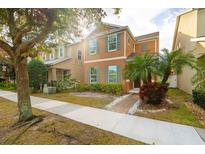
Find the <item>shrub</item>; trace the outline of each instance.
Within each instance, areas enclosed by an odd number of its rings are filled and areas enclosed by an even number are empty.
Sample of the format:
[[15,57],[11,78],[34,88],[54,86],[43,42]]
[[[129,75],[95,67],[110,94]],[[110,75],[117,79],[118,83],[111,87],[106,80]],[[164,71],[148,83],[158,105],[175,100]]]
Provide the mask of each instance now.
[[154,105],[159,104],[160,104],[165,97],[166,93],[168,90],[168,85],[164,85],[157,83],[150,83],[148,84],[144,84],[144,85],[140,87],[140,98],[147,103],[154,104]]
[[193,102],[197,104],[203,108],[205,109],[205,93],[201,91],[199,91],[193,90],[192,93],[193,98]]
[[34,59],[32,60],[28,63],[28,68],[29,80],[29,84],[31,88],[35,90],[39,90],[40,86],[40,84],[44,84],[46,82],[47,78],[47,67],[43,62],[39,60]]
[[16,84],[14,83],[0,82],[0,89],[9,90],[16,90]]
[[81,92],[85,91],[100,92],[107,93],[115,95],[122,95],[123,91],[123,87],[122,84],[105,83],[98,83],[94,84],[82,83],[83,84],[78,84],[76,88],[76,91],[80,91]]
[[56,87],[58,92],[59,91],[60,92],[61,91],[70,89],[75,87],[78,83],[79,82],[75,79],[71,78],[71,75],[66,75],[68,76],[65,76],[61,79],[56,82]]

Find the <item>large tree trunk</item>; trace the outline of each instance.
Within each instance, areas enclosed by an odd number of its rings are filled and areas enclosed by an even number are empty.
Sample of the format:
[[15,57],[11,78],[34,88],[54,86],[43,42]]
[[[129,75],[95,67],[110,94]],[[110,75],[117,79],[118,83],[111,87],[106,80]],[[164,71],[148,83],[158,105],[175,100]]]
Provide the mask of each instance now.
[[19,122],[26,121],[32,119],[33,116],[32,111],[30,99],[29,82],[29,80],[27,68],[27,60],[25,57],[24,59],[15,63],[16,80],[17,84],[18,102],[19,118]]

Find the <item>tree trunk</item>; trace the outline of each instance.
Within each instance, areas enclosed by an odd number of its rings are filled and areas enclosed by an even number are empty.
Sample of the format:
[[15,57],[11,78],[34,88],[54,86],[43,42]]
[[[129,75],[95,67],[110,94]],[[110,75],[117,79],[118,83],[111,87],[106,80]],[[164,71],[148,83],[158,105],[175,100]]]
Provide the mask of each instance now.
[[25,57],[24,59],[15,63],[16,80],[17,84],[18,102],[19,118],[19,122],[30,120],[33,116],[32,111],[30,99],[29,82],[29,80],[27,68],[27,60]]
[[161,83],[162,84],[164,85],[164,83],[165,85],[171,73],[170,72],[166,72]]
[[148,72],[148,83],[151,83],[152,81],[152,77],[151,72]]

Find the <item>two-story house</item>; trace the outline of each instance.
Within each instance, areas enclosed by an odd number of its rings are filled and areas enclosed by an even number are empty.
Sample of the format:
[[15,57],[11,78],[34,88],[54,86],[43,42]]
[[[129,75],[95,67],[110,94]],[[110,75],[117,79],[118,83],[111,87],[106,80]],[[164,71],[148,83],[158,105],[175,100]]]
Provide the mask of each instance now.
[[59,46],[54,49],[53,49],[51,53],[42,53],[41,57],[42,55],[45,64],[48,65],[48,81],[56,81],[64,76],[68,74],[71,74],[71,77],[76,79],[81,82],[83,82],[83,75],[82,77],[83,71],[83,43],[81,42],[77,42],[79,43],[69,44],[59,44]]
[[[200,58],[204,53],[205,55],[205,9],[203,8],[199,9],[190,9],[184,12],[177,16],[176,20],[176,24],[174,37],[173,44],[173,50],[180,48],[185,52],[189,52],[193,53],[196,58]],[[192,78],[195,73],[195,70],[187,66],[183,68],[182,74],[178,75],[177,78],[177,87],[182,90],[186,91],[186,92],[191,94],[191,93],[194,88],[191,81]]]
[[153,52],[158,52],[159,48],[159,32],[149,34],[141,36],[134,37],[128,26],[122,26],[104,23],[104,24],[97,28],[86,38],[84,42],[85,46],[84,61],[84,82],[91,83],[122,83],[126,92],[133,88],[139,87],[139,81],[132,81],[124,79],[124,70],[127,60],[131,59],[136,55],[146,51]]

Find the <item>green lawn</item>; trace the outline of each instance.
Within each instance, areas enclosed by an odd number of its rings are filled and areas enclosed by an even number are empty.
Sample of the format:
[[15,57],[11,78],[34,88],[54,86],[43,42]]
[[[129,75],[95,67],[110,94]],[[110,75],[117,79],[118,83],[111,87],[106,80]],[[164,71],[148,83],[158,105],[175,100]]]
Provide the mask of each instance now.
[[10,127],[17,121],[18,116],[17,107],[16,103],[14,103],[8,100],[4,99],[0,97],[0,118],[1,116],[0,125],[0,144],[47,144],[83,144],[87,145],[92,144],[143,144],[143,143],[109,132],[87,125],[65,118],[60,116],[37,109],[33,109],[34,115],[40,115],[43,117],[43,121],[31,127],[27,130],[14,142],[14,140],[26,126],[19,128],[14,128]]
[[189,125],[197,127],[203,127],[197,118],[193,115],[191,111],[190,112],[186,106],[185,106],[184,102],[192,99],[192,96],[178,89],[169,89],[168,93],[167,94],[168,98],[174,102],[174,106],[178,107],[177,108],[173,108],[165,112],[153,113],[146,114],[137,112],[135,115],[141,116],[154,119],[171,122],[182,124]]
[[47,95],[43,94],[44,93],[37,93],[31,94],[34,96],[46,98],[57,100],[61,101],[68,102],[81,105],[93,107],[100,108],[102,108],[113,101],[113,99],[108,97],[106,98],[102,98],[86,97],[82,97],[71,95],[70,96],[69,92],[63,92],[59,93]]

